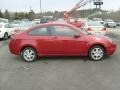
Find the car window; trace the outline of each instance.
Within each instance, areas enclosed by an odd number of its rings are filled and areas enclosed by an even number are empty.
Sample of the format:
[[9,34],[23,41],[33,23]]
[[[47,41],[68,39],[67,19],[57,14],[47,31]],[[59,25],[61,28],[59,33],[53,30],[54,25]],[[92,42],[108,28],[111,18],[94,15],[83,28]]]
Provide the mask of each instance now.
[[87,25],[90,26],[103,26],[101,23],[97,22],[87,22]]
[[104,20],[107,22],[113,22],[113,20],[109,19]]
[[55,27],[51,30],[53,35],[60,36],[74,36],[77,32],[68,27],[62,26],[53,26]]
[[7,25],[6,23],[5,28],[11,28],[11,27],[8,23]]
[[104,21],[100,18],[93,18],[94,21]]
[[6,25],[3,27],[8,28],[8,24],[4,24]]
[[47,22],[46,18],[41,18],[40,22],[42,23],[46,23]]
[[45,28],[40,28],[33,30],[29,32],[30,35],[39,36],[46,36],[50,35],[50,32],[49,27],[43,27]]

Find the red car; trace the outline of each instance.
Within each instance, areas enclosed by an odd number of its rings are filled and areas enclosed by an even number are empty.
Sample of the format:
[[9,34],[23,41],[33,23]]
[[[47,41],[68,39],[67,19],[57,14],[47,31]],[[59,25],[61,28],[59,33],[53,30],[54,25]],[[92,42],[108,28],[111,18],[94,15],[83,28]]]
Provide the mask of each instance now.
[[9,43],[9,49],[12,54],[19,55],[26,61],[29,62],[33,61],[39,56],[89,56],[90,59],[95,60],[97,61],[102,59],[107,55],[111,55],[115,52],[116,48],[116,44],[109,38],[104,36],[96,36],[80,30],[74,26],[69,24],[65,24],[48,23],[40,25],[31,28],[21,33],[15,35],[11,37],[11,39]]

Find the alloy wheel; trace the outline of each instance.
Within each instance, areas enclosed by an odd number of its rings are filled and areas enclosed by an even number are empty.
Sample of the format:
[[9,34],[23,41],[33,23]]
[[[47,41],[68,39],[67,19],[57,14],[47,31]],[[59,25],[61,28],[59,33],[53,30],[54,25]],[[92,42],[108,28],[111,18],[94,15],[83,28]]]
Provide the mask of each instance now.
[[90,50],[89,57],[93,60],[98,61],[102,59],[105,55],[105,53],[104,49],[100,46],[96,46],[94,47]]
[[24,60],[28,62],[34,61],[36,59],[37,55],[34,49],[32,48],[26,48],[22,51],[21,55]]

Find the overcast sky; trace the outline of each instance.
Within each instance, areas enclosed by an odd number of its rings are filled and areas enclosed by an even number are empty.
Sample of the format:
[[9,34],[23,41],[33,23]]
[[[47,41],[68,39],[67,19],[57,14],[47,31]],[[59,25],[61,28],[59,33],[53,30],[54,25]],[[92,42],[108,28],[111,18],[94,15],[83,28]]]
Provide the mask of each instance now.
[[[7,9],[10,11],[29,11],[30,9],[30,5],[31,7],[31,8],[37,12],[39,11],[40,5],[40,0],[0,0],[0,8],[3,12],[6,8]],[[60,11],[62,10],[63,11],[71,9],[79,0],[41,0],[42,2],[42,10],[45,11],[56,11],[54,10]],[[102,9],[111,10],[116,10],[120,9],[120,0],[103,0],[104,4],[103,3]],[[90,7],[92,8],[96,7],[92,4],[91,5],[89,4],[86,6],[81,8],[81,9],[90,8]]]

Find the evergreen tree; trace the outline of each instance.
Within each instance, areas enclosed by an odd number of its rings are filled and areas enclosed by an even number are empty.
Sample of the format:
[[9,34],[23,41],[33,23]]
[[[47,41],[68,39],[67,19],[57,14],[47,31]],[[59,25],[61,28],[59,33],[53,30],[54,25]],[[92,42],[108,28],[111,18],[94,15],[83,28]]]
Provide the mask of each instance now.
[[4,13],[4,18],[9,19],[10,19],[9,11],[6,9]]
[[26,12],[24,17],[27,19],[29,19],[29,14],[27,13]]
[[0,9],[0,18],[3,18],[3,15]]
[[31,9],[28,16],[29,20],[32,20],[36,17],[34,11],[32,10]]
[[14,17],[15,20],[19,19],[19,17],[17,12],[15,12]]

